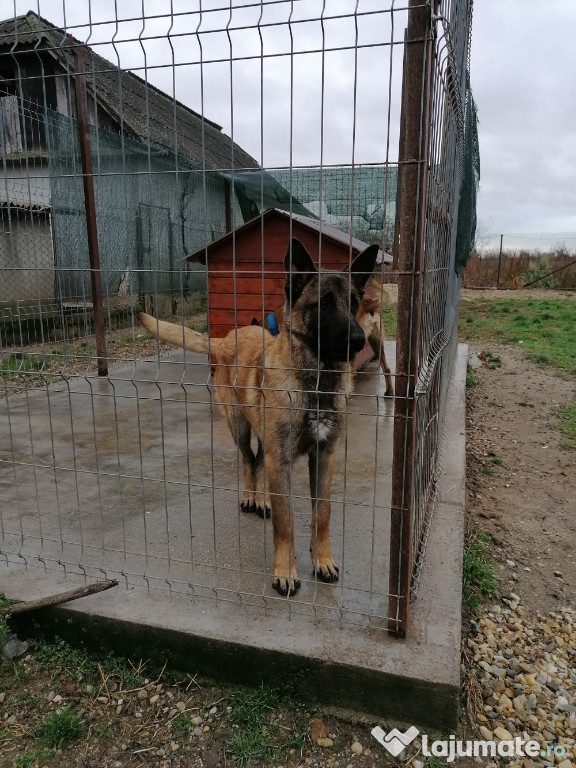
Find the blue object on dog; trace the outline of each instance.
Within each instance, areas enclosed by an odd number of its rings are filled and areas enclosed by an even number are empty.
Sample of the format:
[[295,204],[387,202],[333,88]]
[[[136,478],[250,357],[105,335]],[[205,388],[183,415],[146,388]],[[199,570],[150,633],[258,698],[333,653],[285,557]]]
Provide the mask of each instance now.
[[268,315],[269,331],[270,332],[272,336],[276,336],[280,333],[279,332],[276,322],[274,313],[269,313]]

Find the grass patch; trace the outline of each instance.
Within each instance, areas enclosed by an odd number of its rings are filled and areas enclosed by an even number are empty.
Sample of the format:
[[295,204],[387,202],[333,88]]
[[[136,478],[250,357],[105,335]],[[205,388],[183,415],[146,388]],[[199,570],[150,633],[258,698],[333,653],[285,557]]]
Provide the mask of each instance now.
[[262,724],[266,714],[278,703],[280,697],[279,692],[275,689],[263,685],[259,688],[255,689],[238,689],[232,692],[230,699],[230,705],[232,708],[229,717],[230,722],[239,726],[251,728],[257,727]]
[[42,766],[49,760],[54,757],[54,750],[41,746],[37,746],[27,750],[21,755],[17,757],[14,764],[15,768],[34,768],[34,766]]
[[[459,336],[462,341],[484,344],[496,343],[514,346],[525,349],[530,360],[546,367],[553,367],[570,376],[576,376],[576,348],[573,341],[576,324],[576,301],[570,300],[536,299],[524,301],[520,299],[493,299],[477,301],[462,301],[459,325]],[[489,361],[487,356],[488,366],[498,367],[501,361],[494,354]]]
[[38,663],[47,666],[52,672],[53,679],[57,680],[66,678],[87,685],[92,685],[97,690],[101,687],[102,681],[98,664],[105,678],[113,678],[119,683],[119,687],[132,688],[142,686],[144,679],[140,669],[136,669],[125,659],[109,654],[102,658],[97,659],[85,649],[73,647],[60,638],[56,638],[51,642],[46,642],[42,640],[31,641],[31,646],[36,653]]
[[227,719],[236,730],[228,745],[236,765],[240,767],[249,766],[255,761],[274,763],[282,761],[282,757],[288,749],[302,749],[306,741],[305,725],[287,730],[274,719],[275,708],[281,700],[279,691],[263,684],[259,689],[238,689],[232,692],[229,700],[231,708]]
[[501,358],[490,351],[485,349],[484,356],[485,354],[486,363],[488,368],[494,370],[500,368],[502,363]]
[[382,310],[382,330],[384,337],[389,339],[396,338],[397,330],[397,305],[385,305]]
[[466,375],[466,388],[473,388],[478,385],[479,381],[474,372],[473,368],[468,364]]
[[174,717],[172,724],[172,729],[176,732],[192,734],[194,730],[194,725],[190,717],[187,713],[183,712]]
[[476,529],[468,534],[464,549],[463,564],[463,598],[466,608],[474,613],[480,610],[486,600],[495,601],[499,596],[499,586],[490,551],[491,539],[489,535],[480,529]]
[[69,708],[58,710],[48,714],[40,724],[38,733],[41,741],[50,747],[59,748],[62,744],[77,740],[83,736],[85,732],[84,724],[80,715],[74,712]]
[[576,450],[576,405],[565,405],[557,408],[554,414],[558,421],[555,426],[563,435],[565,439],[564,447],[570,450]]

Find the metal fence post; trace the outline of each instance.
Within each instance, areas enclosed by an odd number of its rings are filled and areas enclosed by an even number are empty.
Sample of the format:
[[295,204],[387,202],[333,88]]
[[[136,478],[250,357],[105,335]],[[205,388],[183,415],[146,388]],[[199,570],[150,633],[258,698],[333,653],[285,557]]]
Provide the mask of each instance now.
[[500,240],[500,244],[498,260],[497,275],[496,288],[498,289],[500,286],[501,264],[502,255],[503,247],[503,234],[501,234]]
[[74,49],[75,57],[75,68],[74,77],[76,101],[76,110],[78,125],[82,166],[89,257],[95,331],[95,336],[98,376],[107,376],[108,372],[104,314],[96,216],[92,159],[91,154],[86,87],[84,67],[85,53],[84,47]]
[[429,133],[432,107],[431,84],[434,39],[431,14],[435,13],[437,0],[428,5],[419,0],[410,0],[405,45],[401,131],[399,146],[400,181],[398,223],[398,305],[396,367],[396,391],[394,419],[389,588],[389,631],[399,636],[406,636],[409,617],[410,586],[412,563],[412,528],[416,411],[415,391],[419,368],[419,344],[423,274],[429,153]]

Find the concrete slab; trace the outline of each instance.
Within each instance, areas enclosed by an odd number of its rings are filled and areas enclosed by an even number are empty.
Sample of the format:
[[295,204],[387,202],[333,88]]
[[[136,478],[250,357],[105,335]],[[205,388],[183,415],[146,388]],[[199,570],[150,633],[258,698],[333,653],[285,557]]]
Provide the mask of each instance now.
[[[295,690],[305,697],[409,723],[451,729],[457,720],[459,672],[461,563],[464,522],[464,390],[467,351],[460,347],[451,392],[444,473],[430,533],[426,563],[407,641],[387,635],[389,509],[393,403],[383,397],[383,382],[374,366],[358,376],[355,395],[349,400],[347,437],[340,450],[333,494],[332,540],[342,571],[338,585],[319,584],[311,577],[308,550],[309,503],[305,462],[295,465],[291,499],[296,520],[298,565],[304,586],[295,598],[281,598],[271,589],[272,523],[239,512],[239,460],[221,413],[210,397],[208,367],[201,356],[179,354],[113,372],[108,379],[78,378],[2,404],[0,415],[10,427],[0,442],[0,490],[3,499],[0,577],[3,592],[17,599],[31,598],[62,591],[87,579],[118,577],[121,587],[21,621],[37,621],[61,635],[77,632],[99,644],[130,649],[142,656],[164,654],[175,667],[195,668],[239,683],[293,678]],[[392,345],[386,356],[394,361]]]

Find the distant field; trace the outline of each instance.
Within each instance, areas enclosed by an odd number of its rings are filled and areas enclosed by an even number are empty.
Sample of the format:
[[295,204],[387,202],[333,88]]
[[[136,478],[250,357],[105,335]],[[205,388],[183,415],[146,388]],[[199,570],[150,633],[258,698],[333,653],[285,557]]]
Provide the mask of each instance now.
[[463,273],[463,288],[494,287],[516,289],[531,283],[538,288],[565,290],[576,290],[576,252],[565,249],[558,249],[552,253],[543,254],[524,251],[516,252],[504,252],[500,260],[497,253],[484,253],[480,255],[473,253]]

